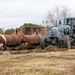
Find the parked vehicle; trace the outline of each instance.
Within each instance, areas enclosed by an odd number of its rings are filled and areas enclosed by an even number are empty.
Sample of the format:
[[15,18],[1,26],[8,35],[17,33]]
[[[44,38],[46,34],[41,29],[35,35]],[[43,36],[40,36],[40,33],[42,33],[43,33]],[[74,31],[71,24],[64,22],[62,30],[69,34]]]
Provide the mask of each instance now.
[[[59,21],[60,25],[58,25],[55,27],[54,27],[51,29],[49,37],[45,36],[42,37],[40,43],[41,48],[44,48],[49,45],[59,45],[61,47],[65,47],[69,49],[70,49],[72,44],[75,44],[75,18],[67,18],[63,19],[61,22],[61,20]],[[62,22],[63,20],[63,24]]]

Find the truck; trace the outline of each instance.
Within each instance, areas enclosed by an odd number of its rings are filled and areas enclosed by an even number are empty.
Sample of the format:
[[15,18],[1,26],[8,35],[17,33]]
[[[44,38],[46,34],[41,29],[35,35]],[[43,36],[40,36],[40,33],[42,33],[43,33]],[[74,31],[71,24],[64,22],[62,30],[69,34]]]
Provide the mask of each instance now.
[[71,17],[66,17],[68,18],[65,18],[59,21],[59,25],[58,25],[54,27],[50,30],[49,37],[45,36],[42,36],[40,43],[41,48],[43,49],[49,45],[59,45],[59,47],[66,48],[70,49],[73,44],[75,44],[75,18]]

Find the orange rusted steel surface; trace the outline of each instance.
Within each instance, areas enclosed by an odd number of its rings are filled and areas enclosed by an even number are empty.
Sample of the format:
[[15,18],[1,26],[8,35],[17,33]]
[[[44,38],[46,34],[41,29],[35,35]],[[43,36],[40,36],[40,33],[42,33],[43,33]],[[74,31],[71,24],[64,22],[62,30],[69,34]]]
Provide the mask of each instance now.
[[1,35],[0,36],[0,43],[3,43],[4,41]]
[[17,35],[0,35],[0,39],[1,37],[0,42],[0,43],[4,43],[8,46],[14,46],[20,44],[21,44],[21,38]]
[[31,35],[35,33],[36,31],[40,32],[42,28],[43,31],[43,28],[41,27],[36,27],[34,28],[28,27],[26,28],[25,29],[25,34],[27,35]]
[[15,46],[21,44],[21,38],[17,35],[5,35],[6,39],[6,45],[9,46]]
[[21,29],[17,29],[10,35],[0,35],[0,43],[3,43],[3,46],[0,47],[4,47],[2,48],[6,49],[6,47],[13,47],[18,46],[23,43],[28,43],[32,45],[39,45],[40,44],[40,40],[42,35],[38,33],[38,32],[37,30],[34,34],[30,35],[25,35],[19,30]]
[[24,42],[26,42],[30,44],[39,44],[40,42],[40,40],[41,36],[36,34],[32,34],[34,35],[24,35],[23,43]]

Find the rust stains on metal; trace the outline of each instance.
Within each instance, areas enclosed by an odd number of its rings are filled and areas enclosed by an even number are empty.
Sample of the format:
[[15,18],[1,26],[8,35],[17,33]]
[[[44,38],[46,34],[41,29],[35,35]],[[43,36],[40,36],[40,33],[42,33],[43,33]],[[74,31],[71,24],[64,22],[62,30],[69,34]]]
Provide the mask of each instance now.
[[25,31],[26,35],[31,35],[35,33],[33,32],[35,32],[37,28],[25,28]]
[[47,28],[45,27],[39,27],[33,28],[27,27],[29,28],[25,28],[26,35],[31,35],[37,32],[42,35],[47,35]]
[[35,34],[31,35],[26,35],[25,34],[24,39],[25,37],[24,42],[26,42],[30,44],[39,44],[40,43],[40,39],[39,35]]
[[0,34],[0,43],[3,43],[4,41],[4,40]]
[[6,49],[6,47],[13,47],[18,46],[23,43],[28,43],[32,45],[39,45],[40,43],[41,35],[42,37],[43,33],[39,27],[39,29],[35,29],[34,33],[33,33],[30,35],[25,35],[21,32],[19,28],[18,28],[10,35],[0,35],[0,43],[3,43],[3,48]]
[[6,46],[11,47],[15,46],[20,45],[24,35],[21,33],[19,29],[17,29],[10,35],[0,35],[0,43],[3,43],[4,50],[5,48],[6,50]]
[[6,41],[6,45],[9,46],[14,46],[20,44],[21,44],[21,38],[17,35],[5,35]]

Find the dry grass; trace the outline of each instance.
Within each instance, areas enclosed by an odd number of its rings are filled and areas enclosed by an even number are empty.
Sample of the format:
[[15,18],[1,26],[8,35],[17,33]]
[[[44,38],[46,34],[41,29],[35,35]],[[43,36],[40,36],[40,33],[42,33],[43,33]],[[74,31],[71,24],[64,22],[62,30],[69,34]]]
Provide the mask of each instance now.
[[52,52],[36,53],[21,54],[13,55],[8,55],[10,54],[6,55],[0,55],[0,75],[75,75],[75,50],[70,50],[68,51],[64,51]]

